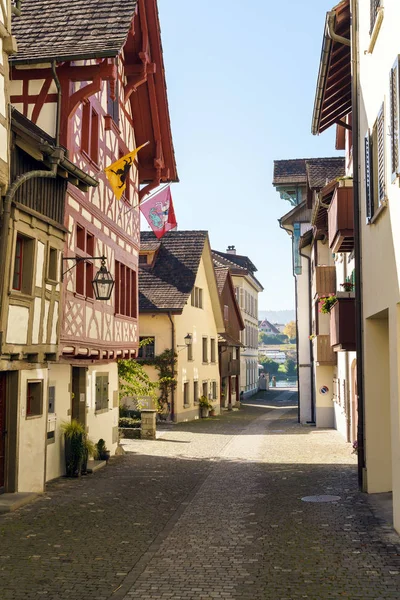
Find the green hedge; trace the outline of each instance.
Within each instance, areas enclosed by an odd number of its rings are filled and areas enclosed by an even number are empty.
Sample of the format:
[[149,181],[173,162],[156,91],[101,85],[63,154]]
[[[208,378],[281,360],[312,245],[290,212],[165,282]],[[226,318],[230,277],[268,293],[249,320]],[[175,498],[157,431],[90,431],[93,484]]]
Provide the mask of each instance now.
[[119,419],[119,427],[124,428],[129,428],[136,429],[141,427],[141,420],[127,417],[122,417],[120,418]]

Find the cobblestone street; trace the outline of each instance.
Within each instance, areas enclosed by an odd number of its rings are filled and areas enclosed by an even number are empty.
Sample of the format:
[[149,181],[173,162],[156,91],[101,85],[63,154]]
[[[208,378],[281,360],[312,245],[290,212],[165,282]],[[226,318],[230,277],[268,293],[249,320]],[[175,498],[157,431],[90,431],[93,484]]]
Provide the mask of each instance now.
[[[358,492],[356,458],[337,432],[297,425],[296,393],[282,390],[248,402],[241,411],[225,413],[221,418],[164,426],[157,441],[126,440],[124,446],[128,454],[111,460],[108,466],[94,475],[77,480],[61,479],[49,485],[46,494],[30,505],[0,518],[0,599],[5,600],[29,600],[42,597],[53,600],[208,599],[257,599],[286,600],[305,598],[312,600],[341,599],[387,599],[400,597],[400,539],[387,524],[374,514],[365,495]],[[301,497],[321,494],[337,495],[340,499],[332,503],[303,503]]]

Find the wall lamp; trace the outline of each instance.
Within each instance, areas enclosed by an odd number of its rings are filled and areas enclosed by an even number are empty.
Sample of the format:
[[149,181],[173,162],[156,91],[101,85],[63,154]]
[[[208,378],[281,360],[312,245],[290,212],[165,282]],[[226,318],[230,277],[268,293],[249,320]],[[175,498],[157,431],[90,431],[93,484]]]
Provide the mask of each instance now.
[[74,260],[75,264],[62,273],[63,276],[75,267],[76,267],[78,263],[90,260],[101,260],[101,266],[91,283],[94,291],[95,299],[105,301],[110,299],[115,282],[112,277],[106,266],[106,256],[96,257],[93,256],[89,257],[73,256],[71,257],[63,257],[63,260]]
[[184,340],[185,344],[183,345],[177,345],[178,348],[184,348],[192,345],[192,335],[189,333],[185,336]]

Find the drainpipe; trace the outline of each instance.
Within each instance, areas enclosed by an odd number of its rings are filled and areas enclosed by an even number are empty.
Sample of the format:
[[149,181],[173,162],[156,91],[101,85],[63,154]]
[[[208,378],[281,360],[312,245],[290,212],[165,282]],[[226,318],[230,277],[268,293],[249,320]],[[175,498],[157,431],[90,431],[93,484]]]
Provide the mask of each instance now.
[[13,14],[17,16],[21,16],[21,0],[16,0],[15,5],[14,5],[11,7],[12,13]]
[[[346,436],[347,442],[351,442],[351,410],[350,389],[350,385],[349,381],[350,377],[349,360],[349,352],[345,351],[345,379],[346,383],[345,388],[345,404],[346,426]],[[344,281],[346,281],[348,274],[347,263],[344,258]]]
[[328,34],[331,39],[336,42],[344,45],[351,46],[351,40],[337,34],[334,30],[335,23],[336,17],[336,11],[334,10],[328,13],[327,25]]
[[55,134],[56,146],[59,147],[60,133],[61,106],[62,94],[61,85],[56,72],[56,62],[53,60],[51,64],[51,67],[54,81],[57,88],[58,98],[57,97],[56,116],[56,130]]
[[[311,390],[311,421],[308,423],[315,424],[315,402],[314,379],[314,366],[313,343],[311,339],[309,340],[310,354],[310,358]],[[311,257],[308,256],[300,252],[300,256],[306,259],[308,263],[308,270],[309,278],[308,282],[309,292],[309,333],[311,337],[312,331],[312,288],[311,265]]]
[[[13,199],[18,189],[27,181],[34,178],[48,178],[55,179],[57,176],[57,167],[60,161],[62,151],[58,150],[54,154],[50,159],[53,163],[50,171],[42,170],[36,170],[20,175],[8,188],[3,204],[2,220],[0,238],[0,265],[4,266],[6,262],[8,235],[11,216],[11,207]],[[5,277],[0,277],[0,314],[2,309]]]
[[359,100],[358,96],[359,82],[359,75],[358,62],[359,58],[358,37],[358,21],[357,0],[351,0],[351,38],[352,42],[351,49],[352,81],[352,102],[353,152],[353,189],[354,215],[355,265],[356,283],[355,294],[356,316],[356,341],[357,363],[357,399],[358,421],[357,435],[358,449],[358,480],[360,488],[364,489],[365,453],[364,448],[364,388],[363,365],[363,317],[362,294],[362,252],[360,206],[360,186],[359,163],[360,154],[359,143]]
[[[169,319],[171,323],[171,347],[173,355],[172,360],[172,368],[174,371],[175,363],[174,365],[175,345],[175,325],[172,316],[171,312],[170,310],[167,314]],[[175,398],[175,391],[174,387],[172,387],[171,392],[171,420],[174,420]]]
[[[297,279],[294,270],[294,263],[292,258],[292,274],[294,278],[295,286],[295,302],[296,324],[296,359],[298,368],[297,373],[298,371],[298,382],[299,380],[299,346],[298,323],[298,302]],[[280,228],[288,233],[292,239],[292,245],[293,243],[293,232],[282,225],[281,220],[282,219],[278,219],[278,221]],[[301,401],[300,386],[298,386],[298,421],[300,424],[300,405]]]

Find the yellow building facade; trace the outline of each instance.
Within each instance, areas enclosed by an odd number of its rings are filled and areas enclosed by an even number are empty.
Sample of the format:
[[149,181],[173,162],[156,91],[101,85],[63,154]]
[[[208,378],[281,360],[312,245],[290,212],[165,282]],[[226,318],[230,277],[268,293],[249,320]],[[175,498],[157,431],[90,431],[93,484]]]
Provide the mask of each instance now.
[[[178,231],[169,233],[159,242],[154,242],[156,236],[142,232],[141,257],[146,256],[148,262],[141,261],[141,268],[139,276],[139,296],[140,314],[139,327],[140,339],[152,339],[151,356],[161,355],[165,350],[175,349],[176,357],[176,389],[170,393],[169,401],[171,418],[177,422],[198,419],[200,414],[198,401],[200,396],[206,396],[214,408],[216,415],[220,410],[220,389],[218,355],[218,333],[224,332],[224,324],[207,233]],[[147,365],[146,370],[153,381],[157,381],[158,374],[155,368]],[[167,286],[161,281],[163,274],[168,272],[169,280]],[[149,358],[149,346],[144,346],[144,354]]]

